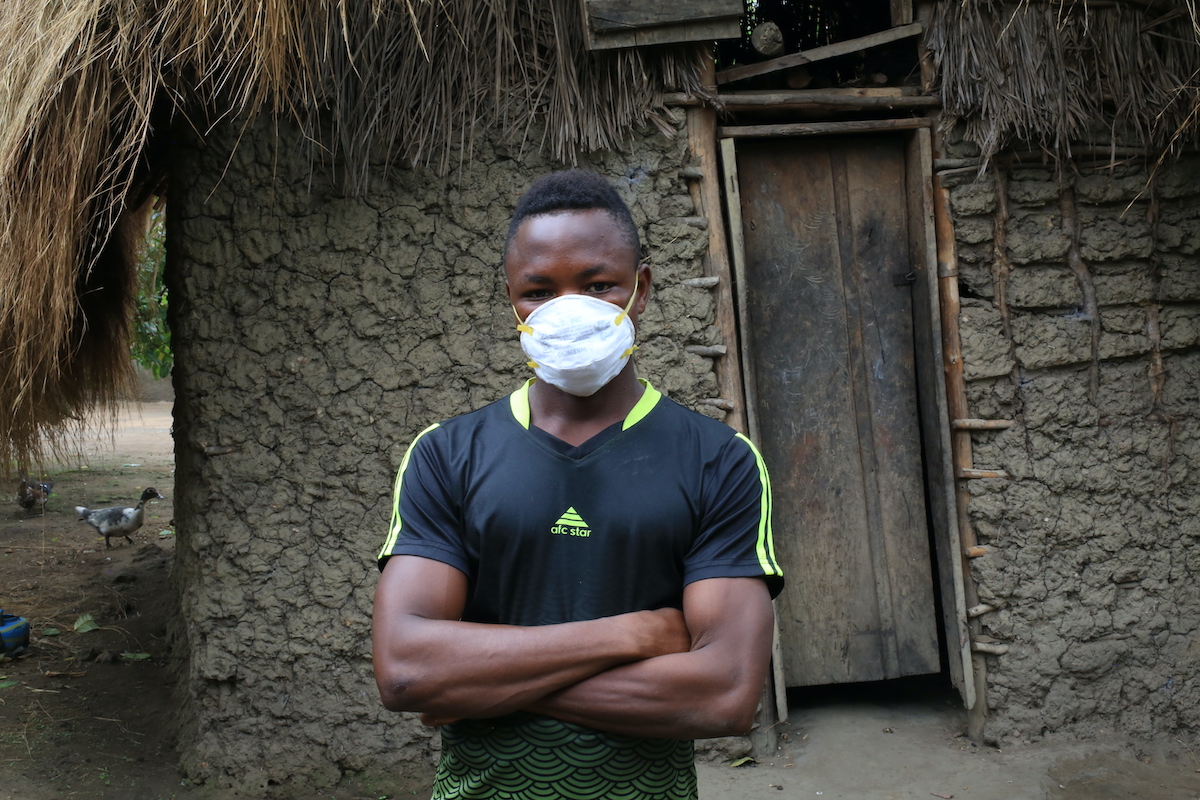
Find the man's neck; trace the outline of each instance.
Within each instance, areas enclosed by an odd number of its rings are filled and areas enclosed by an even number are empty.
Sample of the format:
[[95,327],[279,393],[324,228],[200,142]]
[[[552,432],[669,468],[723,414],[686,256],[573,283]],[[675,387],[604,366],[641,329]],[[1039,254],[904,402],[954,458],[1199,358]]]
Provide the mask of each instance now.
[[543,381],[535,381],[529,392],[531,424],[536,427],[574,446],[578,446],[611,425],[625,418],[640,399],[645,389],[638,379],[631,359],[615,378],[591,396],[579,397],[569,394]]

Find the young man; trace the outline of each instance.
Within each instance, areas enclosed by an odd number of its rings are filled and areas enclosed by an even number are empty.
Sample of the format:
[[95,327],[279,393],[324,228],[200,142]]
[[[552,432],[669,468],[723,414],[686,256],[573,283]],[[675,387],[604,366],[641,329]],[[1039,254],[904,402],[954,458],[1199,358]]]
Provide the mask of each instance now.
[[383,703],[389,710],[421,712],[424,723],[445,727],[434,798],[694,798],[696,790],[692,739],[748,731],[765,681],[772,633],[771,599],[783,585],[771,542],[769,482],[761,458],[748,440],[721,424],[671,402],[635,375],[633,331],[650,295],[651,269],[639,264],[640,244],[629,210],[612,187],[596,174],[574,169],[538,179],[518,202],[505,247],[506,286],[524,349],[537,376],[506,399],[424,430],[412,443],[397,474],[391,531],[378,559],[382,572],[373,610],[374,668]]

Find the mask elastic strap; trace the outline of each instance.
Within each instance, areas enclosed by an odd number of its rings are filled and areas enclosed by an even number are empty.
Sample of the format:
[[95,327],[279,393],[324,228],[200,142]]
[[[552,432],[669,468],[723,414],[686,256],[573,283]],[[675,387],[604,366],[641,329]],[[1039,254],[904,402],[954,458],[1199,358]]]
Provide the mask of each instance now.
[[638,282],[638,275],[635,270],[635,284],[633,292],[629,301],[623,311],[618,315],[614,321],[614,325],[618,326],[622,324],[628,315],[637,296]]
[[533,329],[522,321],[514,306],[510,304],[517,322],[517,330],[520,332],[532,335],[534,333]]

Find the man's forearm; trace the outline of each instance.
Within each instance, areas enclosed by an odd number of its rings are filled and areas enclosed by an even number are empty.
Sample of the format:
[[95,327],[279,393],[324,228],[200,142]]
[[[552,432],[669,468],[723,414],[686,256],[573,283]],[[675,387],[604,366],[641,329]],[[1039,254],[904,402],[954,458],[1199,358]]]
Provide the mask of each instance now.
[[419,711],[435,719],[495,716],[524,706],[547,694],[617,665],[689,648],[689,635],[681,613],[673,609],[637,612],[602,619],[532,627],[459,622],[467,599],[467,579],[461,571],[435,560],[402,556],[389,559],[376,591],[372,627],[374,673],[384,706],[393,711]]
[[617,666],[658,654],[667,645],[654,631],[670,640],[672,627],[683,623],[670,621],[668,612],[650,612],[550,626],[522,627],[408,617],[395,623],[390,636],[380,636],[375,655],[376,675],[385,706],[392,710],[422,711],[435,718],[488,717],[519,709],[550,693]]
[[727,670],[728,660],[710,658],[700,651],[663,656],[610,669],[546,696],[528,706],[528,710],[577,724],[624,735],[687,739],[729,735],[747,732],[751,724],[765,678],[765,669],[753,669],[749,659],[740,658],[734,663],[743,665],[743,669]]
[[666,738],[702,738],[742,733],[750,728],[768,670],[774,615],[765,585],[756,579],[711,579],[690,584],[684,592],[684,613],[695,638],[689,652],[666,655],[612,668],[530,703],[529,710],[613,733]]
[[532,627],[459,622],[467,594],[464,574],[443,564],[419,558],[395,558],[388,563],[376,593],[373,634],[375,676],[384,705],[391,710],[421,711],[429,721],[441,722],[464,717],[485,718],[524,708],[604,730],[637,735],[685,738],[720,735],[748,727],[762,687],[768,661],[773,617],[765,583],[751,578],[699,580],[684,589],[684,613],[674,609],[635,612],[600,619]]

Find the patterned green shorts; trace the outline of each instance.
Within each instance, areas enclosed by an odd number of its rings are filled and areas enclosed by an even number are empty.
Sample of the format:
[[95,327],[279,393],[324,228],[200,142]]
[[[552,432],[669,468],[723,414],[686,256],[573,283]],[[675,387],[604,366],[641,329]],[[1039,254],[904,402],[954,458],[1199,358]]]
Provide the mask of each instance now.
[[520,713],[489,720],[463,720],[442,728],[442,754],[435,780],[433,800],[457,800],[461,798],[486,798],[490,800],[694,800],[697,796],[693,741],[639,738],[606,733],[537,715]]

